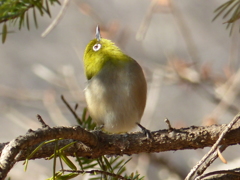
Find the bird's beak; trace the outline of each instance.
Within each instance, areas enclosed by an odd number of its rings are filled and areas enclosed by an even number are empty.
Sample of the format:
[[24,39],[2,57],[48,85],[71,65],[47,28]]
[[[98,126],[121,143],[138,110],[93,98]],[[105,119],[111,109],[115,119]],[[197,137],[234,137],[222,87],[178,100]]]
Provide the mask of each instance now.
[[96,37],[97,41],[100,41],[101,40],[100,29],[98,25],[96,28]]

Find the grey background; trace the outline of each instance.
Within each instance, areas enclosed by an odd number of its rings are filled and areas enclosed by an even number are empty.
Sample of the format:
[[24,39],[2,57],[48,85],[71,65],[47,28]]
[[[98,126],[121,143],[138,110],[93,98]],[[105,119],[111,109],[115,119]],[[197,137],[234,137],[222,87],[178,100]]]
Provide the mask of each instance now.
[[[80,114],[85,106],[83,91],[86,81],[83,70],[82,57],[86,45],[94,36],[95,27],[99,24],[102,29],[110,30],[111,24],[115,24],[116,30],[106,36],[116,42],[124,52],[138,61],[143,68],[148,82],[148,102],[141,124],[152,130],[167,128],[164,119],[168,117],[174,127],[186,127],[192,125],[198,126],[203,124],[203,120],[214,110],[216,104],[201,96],[196,89],[188,85],[166,79],[164,71],[172,56],[190,63],[195,62],[199,68],[206,64],[211,67],[211,73],[220,77],[224,76],[224,70],[230,57],[238,63],[239,39],[239,34],[235,33],[230,37],[221,19],[211,22],[214,16],[213,12],[223,1],[216,0],[206,1],[192,1],[188,0],[172,1],[174,8],[171,12],[170,8],[159,7],[150,19],[146,35],[142,41],[137,41],[135,37],[144,18],[151,1],[145,0],[118,1],[112,0],[97,1],[92,0],[86,1],[75,0],[71,1],[65,14],[57,26],[43,39],[40,34],[49,26],[60,10],[60,6],[51,7],[53,18],[38,16],[39,29],[35,29],[32,19],[30,32],[24,28],[20,31],[15,27],[8,27],[15,32],[9,34],[5,44],[0,44],[0,142],[6,142],[26,133],[29,128],[36,129],[40,127],[36,118],[36,114],[40,114],[47,123],[52,126],[73,125],[77,124],[60,99],[62,93],[72,105],[79,103],[78,113]],[[200,158],[207,152],[208,148],[201,150],[191,150],[153,154],[150,160],[147,154],[135,155],[133,160],[129,165],[129,172],[137,170],[148,179],[181,179]],[[29,169],[24,173],[21,161],[12,169],[9,175],[12,179],[44,179],[52,175],[52,161],[36,160],[30,162]],[[226,155],[230,163],[238,155],[236,147],[227,149]],[[235,115],[226,112],[218,119],[218,123],[228,123]],[[83,7],[83,3],[87,3],[97,18],[93,18],[92,14],[83,14],[79,7]],[[43,67],[47,68],[56,75],[46,74]],[[47,81],[38,76],[36,72],[46,76]],[[159,164],[152,159],[160,158],[163,164]],[[213,167],[217,168],[221,162],[217,160]],[[187,49],[195,49],[195,53],[191,54]],[[68,77],[73,82],[70,89]],[[187,41],[191,37],[190,48]],[[223,166],[224,170],[230,166]],[[177,171],[181,176],[176,176]]]

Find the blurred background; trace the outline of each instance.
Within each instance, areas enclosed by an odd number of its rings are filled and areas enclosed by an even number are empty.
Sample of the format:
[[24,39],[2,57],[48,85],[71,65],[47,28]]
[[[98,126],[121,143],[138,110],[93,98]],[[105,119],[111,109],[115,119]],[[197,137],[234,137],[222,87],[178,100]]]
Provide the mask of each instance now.
[[[130,0],[106,0],[102,1],[86,0],[75,0],[69,2],[65,7],[65,11],[62,17],[58,22],[56,27],[43,38],[42,34],[53,21],[63,7],[56,5],[51,7],[52,18],[37,15],[39,29],[35,28],[32,18],[30,32],[24,28],[19,32],[17,27],[8,27],[13,33],[8,34],[5,44],[0,44],[0,142],[6,142],[26,133],[28,129],[36,129],[41,127],[35,115],[40,114],[47,124],[51,126],[69,126],[78,124],[59,97],[64,94],[65,99],[73,106],[78,103],[78,114],[80,115],[86,105],[83,92],[86,85],[82,59],[85,48],[89,41],[94,38],[96,25],[100,25],[102,37],[110,39],[116,43],[124,52],[139,62],[144,70],[148,85],[148,97],[147,104],[141,124],[152,131],[168,128],[163,119],[168,118],[174,128],[227,123],[231,121],[239,110],[239,47],[239,23],[238,21],[230,37],[221,17],[213,22],[214,10],[226,1],[220,0],[203,1],[177,0]],[[133,155],[133,159],[128,165],[128,172],[138,171],[146,180],[150,179],[183,179],[192,167],[202,158],[209,148],[197,150],[190,150]],[[52,161],[40,160],[31,161],[25,173],[21,162],[17,163],[8,175],[13,179],[29,179],[42,180],[52,176]],[[239,147],[235,146],[228,148],[223,154],[228,162],[227,166],[217,159],[211,167],[213,170],[235,168],[239,162]]]

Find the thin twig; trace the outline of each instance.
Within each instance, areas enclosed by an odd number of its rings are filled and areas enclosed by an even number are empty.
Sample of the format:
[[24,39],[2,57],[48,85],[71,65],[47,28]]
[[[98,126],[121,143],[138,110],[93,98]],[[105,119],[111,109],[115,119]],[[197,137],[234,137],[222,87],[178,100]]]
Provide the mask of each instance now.
[[136,34],[136,38],[138,41],[142,41],[144,38],[148,28],[151,21],[152,16],[153,12],[153,10],[155,6],[158,2],[158,0],[153,0],[150,4],[148,8],[144,18],[137,33]]
[[41,36],[44,37],[46,37],[59,22],[61,18],[62,18],[65,12],[70,1],[71,0],[64,0],[62,7],[60,11],[57,16],[53,21],[48,27],[42,34]]
[[50,128],[44,121],[40,115],[37,115],[38,120],[41,124],[43,129],[44,128]]
[[170,130],[174,130],[173,129],[169,120],[170,119],[165,118],[167,119],[164,120],[167,125],[168,125],[168,129]]
[[63,95],[61,95],[61,98],[64,103],[71,112],[79,124],[82,124],[82,120],[81,119],[71,107],[67,101],[65,99]]
[[76,111],[78,107],[78,103],[76,103],[74,107],[75,112]]
[[[205,163],[203,167],[200,167],[202,168],[198,170],[199,174],[203,174],[203,173],[210,165],[211,164],[218,158],[218,154],[216,151],[213,155],[213,157],[209,159],[209,161]],[[229,146],[227,145],[222,145],[219,147],[219,151],[222,152]]]
[[195,174],[198,170],[203,164],[208,162],[207,160],[217,149],[219,145],[224,137],[229,131],[232,127],[240,118],[240,113],[238,114],[234,117],[234,118],[225,128],[222,132],[215,144],[214,144],[210,150],[197,164],[197,165],[194,166],[185,179],[186,180],[190,180]]
[[221,174],[226,174],[238,176],[240,177],[240,172],[239,172],[232,170],[219,170],[221,171],[216,171],[208,173],[198,177],[197,179],[200,179],[198,180],[203,179],[206,177],[218,174],[218,175]]

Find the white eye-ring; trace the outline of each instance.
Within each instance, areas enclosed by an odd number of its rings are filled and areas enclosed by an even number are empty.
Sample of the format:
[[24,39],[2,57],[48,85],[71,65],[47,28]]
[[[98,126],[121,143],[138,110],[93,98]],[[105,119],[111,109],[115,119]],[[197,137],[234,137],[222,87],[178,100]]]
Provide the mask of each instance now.
[[98,51],[101,47],[101,44],[98,43],[94,45],[93,48],[94,51]]

